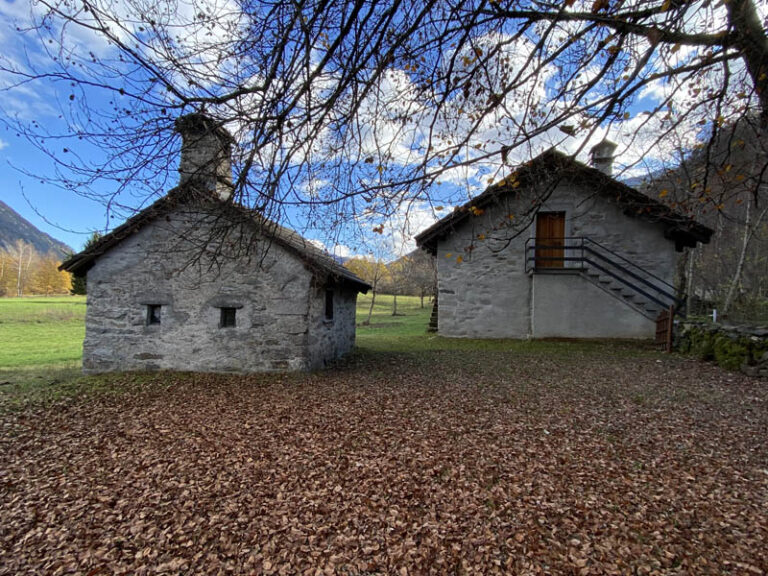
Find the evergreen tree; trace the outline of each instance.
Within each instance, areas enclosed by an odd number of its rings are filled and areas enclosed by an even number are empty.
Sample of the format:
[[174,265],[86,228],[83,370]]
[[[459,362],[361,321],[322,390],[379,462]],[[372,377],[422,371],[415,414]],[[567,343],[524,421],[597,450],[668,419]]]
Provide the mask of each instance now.
[[[87,291],[87,280],[85,275],[74,274],[72,277],[72,286],[69,292],[73,295],[86,295]],[[86,251],[93,247],[101,238],[101,234],[95,230],[87,241],[83,250]]]

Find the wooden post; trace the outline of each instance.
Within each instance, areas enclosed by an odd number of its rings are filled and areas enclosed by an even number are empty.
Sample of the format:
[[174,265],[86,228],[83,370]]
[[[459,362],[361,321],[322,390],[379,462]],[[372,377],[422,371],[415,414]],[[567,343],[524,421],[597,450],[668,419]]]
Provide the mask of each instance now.
[[667,324],[668,323],[667,329],[666,340],[666,352],[671,354],[673,345],[674,317],[675,309],[673,305],[669,307]]
[[672,351],[674,328],[674,316],[675,310],[674,306],[670,306],[667,310],[662,310],[657,317],[656,326],[656,343],[662,345],[667,353],[673,352]]

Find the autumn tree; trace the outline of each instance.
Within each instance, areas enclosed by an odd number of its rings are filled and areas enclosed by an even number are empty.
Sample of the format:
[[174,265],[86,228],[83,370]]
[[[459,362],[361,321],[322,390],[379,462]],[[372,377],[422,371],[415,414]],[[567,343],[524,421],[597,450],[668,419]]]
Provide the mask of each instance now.
[[409,263],[404,257],[391,262],[386,266],[387,274],[384,276],[382,284],[382,291],[393,296],[393,303],[391,315],[396,316],[401,315],[398,311],[398,304],[397,299],[398,295],[403,295],[407,294],[407,278]]
[[32,245],[18,239],[10,247],[0,250],[0,296],[14,296],[19,297],[31,294],[41,294],[45,295],[60,294],[66,294],[70,287],[70,277],[69,273],[57,270],[61,260],[54,254],[40,255]]
[[415,250],[404,257],[405,261],[404,278],[406,294],[417,295],[420,299],[420,307],[424,308],[424,298],[428,296],[433,296],[435,292],[437,280],[435,257],[423,250]]
[[[695,303],[703,301],[723,315],[735,312],[744,319],[756,319],[755,314],[768,319],[768,293],[765,289],[765,280],[768,276],[765,254],[768,249],[768,186],[756,184],[755,172],[768,168],[768,139],[755,121],[743,121],[733,125],[726,125],[711,146],[704,147],[685,157],[677,168],[656,176],[648,185],[646,192],[675,207],[687,204],[698,220],[710,226],[715,232],[710,245],[689,249],[683,272],[691,311],[700,311]],[[698,201],[691,203],[691,190],[697,190]],[[713,164],[721,167],[715,171],[707,169]]]
[[69,293],[71,286],[71,277],[69,273],[58,269],[62,261],[55,254],[49,253],[42,256],[36,256],[32,267],[29,274],[30,278],[29,283],[29,292],[48,296],[55,294],[65,294]]
[[[236,134],[236,198],[268,215],[324,229],[354,223],[363,228],[379,227],[395,213],[459,204],[535,152],[555,144],[576,155],[607,134],[620,137],[623,169],[654,171],[669,160],[712,142],[724,125],[755,111],[756,126],[764,132],[768,126],[768,47],[761,4],[751,0],[712,1],[628,0],[449,0],[445,1],[299,0],[290,3],[181,0],[171,9],[165,0],[83,1],[39,0],[17,21],[22,40],[16,53],[4,54],[0,66],[6,78],[16,78],[6,89],[5,101],[53,85],[60,95],[63,123],[8,119],[15,129],[48,154],[57,167],[48,176],[74,193],[102,199],[111,210],[130,209],[176,182],[167,169],[176,162],[178,143],[173,121],[183,113],[203,110]],[[763,185],[766,170],[758,166],[748,176],[752,191]],[[700,189],[689,194],[699,200]]]
[[24,295],[30,282],[31,274],[32,264],[38,260],[39,256],[32,245],[18,239],[10,246],[6,248],[3,263],[4,293],[20,297]]
[[433,295],[436,283],[436,265],[434,256],[420,249],[416,249],[402,257],[392,261],[387,266],[389,274],[389,281],[385,289],[389,294],[418,296],[423,309],[424,306],[424,297]]
[[371,258],[356,257],[349,260],[344,264],[347,268],[371,286],[371,301],[367,318],[362,324],[369,325],[377,296],[383,285],[387,283],[388,270],[383,260]]
[[0,296],[5,296],[9,295],[8,279],[10,278],[11,272],[11,260],[9,254],[4,250],[0,248]]

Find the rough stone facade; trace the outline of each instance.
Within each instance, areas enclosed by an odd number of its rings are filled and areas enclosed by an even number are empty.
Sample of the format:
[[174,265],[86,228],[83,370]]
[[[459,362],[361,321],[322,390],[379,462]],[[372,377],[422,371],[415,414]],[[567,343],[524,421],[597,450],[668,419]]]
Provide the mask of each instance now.
[[[357,291],[313,272],[303,259],[274,241],[267,240],[244,224],[227,236],[240,246],[251,245],[248,257],[227,258],[226,239],[202,252],[200,247],[211,240],[215,218],[182,206],[161,218],[157,218],[100,255],[88,271],[88,300],[83,362],[85,372],[160,370],[231,372],[284,371],[316,369],[352,350],[355,336],[355,308]],[[222,327],[223,309],[234,310],[235,325]],[[333,290],[333,319],[326,318],[326,291]],[[159,323],[150,323],[151,307],[159,306]]]
[[[565,271],[526,273],[526,241],[535,237],[535,221],[521,230],[515,227],[515,218],[529,210],[531,199],[520,193],[515,200],[511,195],[483,208],[482,213],[461,221],[452,232],[437,242],[439,307],[438,332],[443,336],[489,338],[572,337],[652,338],[654,333],[654,323],[634,308],[608,294],[577,273],[568,273],[567,268],[575,265],[566,263]],[[674,244],[664,237],[664,227],[651,221],[626,215],[618,204],[605,195],[596,193],[585,185],[564,183],[557,186],[538,209],[547,212],[565,212],[565,235],[569,237],[589,237],[670,283],[674,284],[677,256]]]

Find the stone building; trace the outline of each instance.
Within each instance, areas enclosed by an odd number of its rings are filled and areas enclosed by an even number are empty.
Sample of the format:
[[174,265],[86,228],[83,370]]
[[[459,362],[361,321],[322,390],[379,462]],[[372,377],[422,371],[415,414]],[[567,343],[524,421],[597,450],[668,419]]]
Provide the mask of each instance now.
[[180,118],[176,125],[183,138],[179,186],[105,236],[97,244],[63,262],[62,269],[87,276],[88,291],[83,366],[86,372],[137,370],[168,370],[237,372],[307,370],[321,367],[352,350],[355,338],[355,310],[357,293],[369,290],[369,286],[301,236],[233,202],[230,161],[231,141],[229,134],[204,115],[195,114]]
[[440,334],[453,337],[504,338],[649,338],[654,336],[656,318],[660,310],[673,306],[679,309],[683,301],[675,285],[678,252],[709,240],[712,230],[612,178],[612,155],[615,145],[607,141],[593,147],[591,168],[553,149],[542,154],[417,236],[418,245],[437,257],[438,274],[437,329]]

